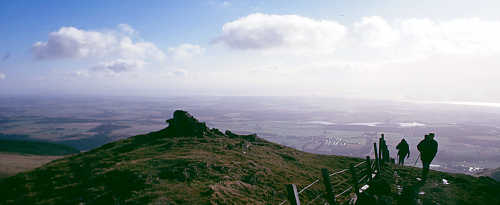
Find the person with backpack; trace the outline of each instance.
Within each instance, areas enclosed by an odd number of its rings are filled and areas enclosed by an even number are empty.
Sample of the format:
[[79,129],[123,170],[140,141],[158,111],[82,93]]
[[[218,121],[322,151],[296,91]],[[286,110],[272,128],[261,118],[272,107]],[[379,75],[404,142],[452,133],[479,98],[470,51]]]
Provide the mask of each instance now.
[[417,146],[418,151],[419,150],[422,163],[423,167],[422,172],[422,178],[425,180],[429,171],[429,168],[432,161],[436,155],[438,148],[438,144],[436,140],[434,140],[434,133],[430,133],[424,137],[426,138],[420,142]]
[[410,154],[409,146],[406,140],[403,138],[400,143],[396,146],[396,148],[398,151],[398,162],[399,160],[398,164],[400,165],[404,165],[404,163],[405,157],[409,158]]

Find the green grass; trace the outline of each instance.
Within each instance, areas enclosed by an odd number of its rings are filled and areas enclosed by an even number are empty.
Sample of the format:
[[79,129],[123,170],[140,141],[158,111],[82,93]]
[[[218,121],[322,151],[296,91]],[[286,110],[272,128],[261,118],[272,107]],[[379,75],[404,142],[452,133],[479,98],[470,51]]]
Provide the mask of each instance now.
[[75,148],[64,145],[46,142],[32,141],[16,140],[12,140],[0,139],[0,152],[16,153],[23,154],[39,155],[50,156],[48,155],[55,156],[66,155],[70,154],[79,153],[79,150],[75,149]]

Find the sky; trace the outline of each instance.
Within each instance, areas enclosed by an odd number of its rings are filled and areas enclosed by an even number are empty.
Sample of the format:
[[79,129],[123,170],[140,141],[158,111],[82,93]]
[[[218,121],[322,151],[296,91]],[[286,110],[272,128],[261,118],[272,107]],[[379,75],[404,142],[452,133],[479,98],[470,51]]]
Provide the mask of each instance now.
[[117,96],[315,96],[399,100],[440,101],[456,101],[500,103],[500,25],[500,1],[429,1],[389,1],[379,0],[321,1],[259,0],[237,1],[203,0],[197,1],[114,1],[27,1],[0,1],[0,95],[94,95]]

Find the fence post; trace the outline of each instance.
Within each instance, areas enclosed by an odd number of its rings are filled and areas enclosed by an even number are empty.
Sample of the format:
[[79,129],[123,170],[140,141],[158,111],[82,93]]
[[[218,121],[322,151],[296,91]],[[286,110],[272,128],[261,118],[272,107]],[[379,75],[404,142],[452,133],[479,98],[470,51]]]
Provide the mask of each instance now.
[[289,201],[291,205],[300,205],[299,195],[298,194],[297,189],[295,184],[288,184],[287,183],[286,188],[288,195],[288,201]]
[[351,164],[349,169],[351,173],[352,179],[352,184],[353,190],[356,195],[358,195],[359,190],[358,183],[358,178],[353,164]]
[[368,182],[372,181],[372,174],[371,163],[370,156],[366,156],[366,158],[367,170],[366,170],[368,177]]
[[321,169],[321,170],[324,184],[326,192],[326,198],[327,202],[331,205],[335,205],[336,204],[336,200],[335,195],[333,190],[333,186],[331,184],[330,177],[328,171],[328,169],[324,168]]
[[377,171],[378,174],[380,171],[380,166],[379,164],[380,160],[378,156],[377,147],[377,143],[374,143],[374,147],[375,161],[375,167]]
[[[383,149],[382,145],[383,139],[381,138],[379,138],[379,147],[378,152],[379,150],[378,156],[379,162],[379,166],[382,167],[384,166],[384,160],[385,160],[383,156],[384,149]],[[382,135],[383,137],[383,134]]]

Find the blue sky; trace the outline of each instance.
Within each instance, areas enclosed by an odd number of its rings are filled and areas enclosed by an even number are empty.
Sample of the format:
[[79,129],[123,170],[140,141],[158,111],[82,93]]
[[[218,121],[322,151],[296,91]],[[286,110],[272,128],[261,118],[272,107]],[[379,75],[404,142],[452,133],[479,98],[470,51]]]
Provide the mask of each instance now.
[[[19,94],[63,95],[67,94],[116,95],[224,95],[311,95],[395,99],[491,101],[500,101],[496,76],[500,74],[496,69],[500,42],[494,37],[499,33],[500,17],[497,13],[500,3],[492,1],[320,1],[109,1],[0,1],[0,94],[14,95]],[[462,81],[475,82],[464,86]]]

